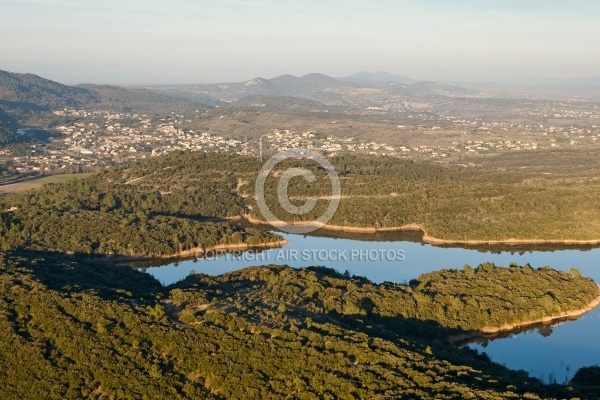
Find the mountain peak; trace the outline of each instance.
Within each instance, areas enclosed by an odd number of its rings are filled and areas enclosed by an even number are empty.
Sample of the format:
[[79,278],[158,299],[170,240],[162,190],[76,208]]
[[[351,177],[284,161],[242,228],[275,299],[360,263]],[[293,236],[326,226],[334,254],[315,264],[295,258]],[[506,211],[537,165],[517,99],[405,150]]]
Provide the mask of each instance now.
[[247,87],[252,86],[258,86],[262,85],[269,84],[269,81],[261,77],[258,77],[254,78],[245,82],[244,85],[245,86]]

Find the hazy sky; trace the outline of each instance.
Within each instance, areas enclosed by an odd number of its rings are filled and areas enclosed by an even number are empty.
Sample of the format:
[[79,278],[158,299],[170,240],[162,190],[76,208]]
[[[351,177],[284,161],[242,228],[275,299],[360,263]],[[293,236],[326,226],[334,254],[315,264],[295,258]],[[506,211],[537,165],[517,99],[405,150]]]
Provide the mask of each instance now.
[[382,70],[423,80],[468,81],[479,80],[493,81],[551,77],[587,77],[600,75],[600,1],[596,0],[390,0],[362,1],[306,0],[293,2],[268,0],[256,1],[234,0],[213,1],[195,0],[0,0],[0,68],[18,72],[32,72],[66,83],[191,83],[246,80],[258,76],[269,78],[286,73],[297,75],[318,71],[332,76],[343,76],[365,70],[374,72]]

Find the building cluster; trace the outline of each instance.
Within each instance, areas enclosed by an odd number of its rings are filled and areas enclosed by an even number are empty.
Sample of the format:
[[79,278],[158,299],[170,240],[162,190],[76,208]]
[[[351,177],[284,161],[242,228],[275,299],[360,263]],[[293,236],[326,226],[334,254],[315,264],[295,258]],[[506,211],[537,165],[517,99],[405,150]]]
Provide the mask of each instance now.
[[141,159],[179,150],[194,150],[240,152],[242,148],[242,142],[191,130],[184,130],[176,127],[176,118],[181,116],[170,117],[154,120],[145,115],[78,110],[62,110],[53,112],[61,116],[72,117],[75,122],[55,127],[56,135],[48,144],[30,143],[25,154],[13,155],[12,160],[17,166],[18,172],[33,172],[48,173],[58,170],[73,172],[81,172],[104,166],[113,162],[121,163],[130,160]]
[[281,151],[298,148],[306,148],[316,150],[329,155],[335,155],[346,152],[356,152],[365,154],[386,155],[399,155],[398,149],[384,143],[378,143],[374,141],[369,141],[359,140],[355,138],[343,138],[328,134],[310,131],[300,133],[290,130],[273,129],[270,133],[263,135],[263,145],[272,152]]
[[[440,157],[446,157],[460,153],[475,154],[485,153],[571,147],[587,147],[597,144],[600,139],[600,127],[596,125],[591,125],[584,127],[567,124],[554,125],[546,124],[531,124],[511,122],[489,122],[478,119],[471,120],[458,118],[450,116],[442,116],[436,123],[409,125],[398,125],[398,129],[409,135],[421,134],[422,136],[434,138],[431,144],[407,146],[414,153],[433,158]],[[446,145],[440,144],[444,134],[451,134],[460,139],[464,136],[464,140],[455,140]]]
[[[184,115],[172,115],[161,118],[138,114],[101,111],[71,110],[66,109],[53,112],[68,122],[56,127],[54,136],[49,142],[37,141],[15,148],[0,148],[0,159],[10,159],[17,170],[24,173],[86,172],[110,164],[151,157],[178,150],[196,150],[237,153],[258,156],[263,150],[270,153],[295,148],[309,148],[331,155],[348,152],[376,155],[387,155],[410,158],[444,158],[457,155],[482,154],[493,152],[530,150],[566,147],[587,147],[600,144],[600,129],[597,125],[575,126],[569,123],[567,119],[584,116],[590,120],[600,120],[599,111],[567,110],[546,110],[545,116],[551,123],[492,122],[479,119],[469,119],[452,116],[440,116],[429,113],[412,113],[392,128],[398,130],[399,144],[393,145],[349,137],[339,137],[329,133],[312,131],[299,132],[285,129],[274,129],[250,141],[244,142],[183,127],[191,126]],[[447,136],[453,139],[443,139]]]

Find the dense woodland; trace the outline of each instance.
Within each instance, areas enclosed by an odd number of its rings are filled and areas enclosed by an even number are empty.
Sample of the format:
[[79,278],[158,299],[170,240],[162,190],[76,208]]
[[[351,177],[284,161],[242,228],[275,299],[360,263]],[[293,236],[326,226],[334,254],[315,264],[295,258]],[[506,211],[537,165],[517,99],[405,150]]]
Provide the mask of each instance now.
[[[162,255],[213,243],[239,243],[239,235],[225,232],[239,231],[245,237],[243,228],[211,228],[207,220],[239,217],[249,213],[262,220],[254,199],[254,185],[261,163],[253,157],[197,152],[175,152],[165,156],[144,160],[124,167],[106,170],[92,177],[65,183],[48,185],[40,190],[0,198],[0,244],[5,248],[48,249],[96,254],[117,253],[132,255],[152,254]],[[354,227],[390,227],[411,224],[420,224],[428,235],[442,239],[467,240],[537,239],[558,240],[578,239],[589,240],[600,238],[600,207],[594,199],[600,194],[600,187],[593,183],[562,185],[545,185],[527,184],[507,172],[503,181],[495,181],[491,172],[482,174],[384,157],[346,156],[331,159],[341,178],[342,198],[340,206],[330,223]],[[288,160],[279,164],[267,180],[265,198],[273,211],[281,220],[310,221],[318,217],[330,203],[326,196],[331,195],[331,184],[321,167],[308,160]],[[321,197],[312,213],[293,217],[278,208],[276,175],[291,167],[307,167],[317,176],[317,184],[309,184],[301,178],[293,178],[289,188],[290,200],[300,206],[309,196]],[[219,237],[208,241],[203,228],[211,230]],[[267,235],[260,240],[277,240]]]
[[[0,240],[2,245],[0,283],[0,398],[312,398],[319,395],[323,398],[593,398],[599,395],[584,373],[570,386],[544,385],[523,372],[513,372],[490,362],[485,355],[447,345],[448,336],[485,327],[532,320],[583,307],[597,294],[597,285],[574,270],[568,273],[522,266],[499,268],[491,264],[424,274],[407,285],[379,284],[324,268],[253,267],[219,276],[193,275],[179,283],[163,289],[153,278],[131,268],[95,263],[92,259],[64,256],[69,253],[145,256],[172,255],[186,249],[222,244],[258,244],[279,241],[279,235],[234,225],[226,220],[254,212],[252,194],[261,163],[253,158],[226,154],[179,152],[112,169],[82,179],[48,185],[34,191],[0,197]],[[488,208],[477,189],[488,187],[487,196],[502,191],[503,200],[519,193],[537,198],[539,189],[513,182],[491,184],[462,171],[384,158],[346,157],[332,159],[342,178],[343,202],[335,218],[352,218],[353,223],[380,226],[404,221],[436,224],[436,214],[447,227],[465,215],[441,206],[468,193],[479,195],[459,202],[481,206],[460,229],[484,222],[501,208]],[[294,180],[290,193],[293,201],[303,202],[307,195],[320,195],[330,189],[327,185],[308,187]],[[325,172],[310,162],[290,159],[276,168],[276,174],[291,166],[307,166],[319,177]],[[516,233],[524,225],[543,234],[549,225],[505,219]],[[274,199],[276,182],[267,180],[266,199]],[[380,204],[389,219],[365,212]],[[515,203],[512,213],[523,212],[528,203]],[[571,205],[576,213],[588,203]],[[399,195],[383,197],[392,188]],[[397,188],[413,188],[408,193]]]
[[[464,170],[396,159],[391,157],[343,156],[330,158],[340,177],[342,192],[341,203],[330,224],[354,227],[391,227],[413,224],[420,224],[428,235],[436,238],[459,241],[474,240],[540,239],[548,240],[596,240],[600,238],[600,205],[594,200],[600,193],[600,187],[596,180],[582,178],[556,182],[535,180],[522,173]],[[317,183],[307,183],[303,178],[295,178],[290,186],[289,197],[300,205],[309,197],[331,196],[331,185],[327,176],[315,166],[311,169],[317,177]],[[278,181],[273,174],[268,180],[267,201],[278,218],[288,221],[312,221],[321,216],[330,202],[321,198],[312,212],[301,216],[289,215],[278,206],[276,190]],[[280,172],[288,167],[310,165],[311,161],[295,160],[278,166]],[[245,193],[250,196],[254,188],[250,185]],[[253,215],[262,218],[253,206]]]
[[[221,277],[201,276],[190,276],[187,280],[174,286],[188,287],[194,281],[192,295],[197,296],[199,291],[223,289],[218,285],[237,287],[232,302],[244,305],[257,303],[280,304],[292,310],[304,309],[316,314],[328,314],[374,318],[374,323],[398,324],[400,330],[407,320],[430,321],[449,330],[465,331],[535,320],[582,308],[598,296],[598,287],[591,279],[583,277],[576,269],[569,272],[556,271],[548,267],[536,270],[527,265],[523,266],[497,267],[489,262],[473,268],[467,265],[461,270],[443,270],[424,274],[406,285],[387,283],[376,285],[364,278],[354,277],[321,267],[308,268],[298,271],[288,267],[251,268],[229,273]],[[189,317],[190,313],[194,314],[198,305],[186,298],[187,310],[182,315]],[[420,336],[427,336],[427,332],[422,332]]]
[[[45,253],[0,254],[0,398],[92,398],[170,399],[185,398],[373,398],[488,398],[592,398],[598,395],[593,388],[583,385],[564,386],[543,384],[521,372],[510,371],[469,350],[449,346],[442,341],[418,337],[421,330],[442,336],[448,331],[435,323],[398,316],[383,316],[377,307],[369,304],[366,297],[394,299],[395,292],[403,291],[407,297],[409,289],[376,284],[321,268],[294,269],[287,267],[250,268],[218,277],[194,275],[174,286],[163,288],[150,276],[126,267],[105,266],[101,268],[89,262],[77,262]],[[335,305],[321,309],[322,291],[336,294],[336,301],[347,303],[346,310]],[[477,281],[489,279],[496,269],[468,276]],[[537,278],[548,275],[549,280],[556,281],[554,271],[533,271]],[[313,297],[296,302],[300,292],[317,289]],[[442,286],[447,278],[441,271],[436,283]],[[511,275],[520,274],[520,268],[509,269]],[[403,303],[390,306],[401,309]]]
[[575,384],[592,387],[600,388],[600,366],[592,366],[590,367],[584,367],[579,369],[571,381]]
[[127,169],[108,171],[86,178],[63,183],[49,184],[40,189],[0,199],[0,228],[0,245],[5,249],[26,249],[91,254],[111,254],[131,256],[155,256],[174,255],[186,250],[217,245],[245,243],[249,245],[258,245],[281,240],[280,236],[250,228],[245,228],[227,223],[224,218],[237,217],[245,213],[244,201],[235,193],[237,180],[227,172],[214,170],[213,159],[197,152],[208,164],[192,165],[190,172],[182,166],[184,172],[189,172],[190,176],[169,176],[173,171],[170,166],[151,171],[134,170],[147,175],[148,185],[143,179],[131,180]]

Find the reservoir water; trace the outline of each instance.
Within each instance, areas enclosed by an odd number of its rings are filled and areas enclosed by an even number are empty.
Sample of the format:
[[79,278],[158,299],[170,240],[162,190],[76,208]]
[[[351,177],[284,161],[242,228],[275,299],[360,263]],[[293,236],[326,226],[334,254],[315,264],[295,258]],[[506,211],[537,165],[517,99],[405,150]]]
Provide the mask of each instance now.
[[[342,272],[348,271],[352,275],[363,276],[378,284],[384,281],[405,283],[425,272],[449,268],[461,268],[466,264],[474,266],[484,262],[492,262],[497,265],[506,266],[513,262],[524,264],[529,263],[534,269],[547,265],[555,269],[568,270],[573,267],[600,284],[600,248],[517,247],[469,248],[441,247],[421,243],[414,234],[404,232],[369,235],[342,235],[343,237],[330,237],[336,233],[326,233],[322,236],[310,236],[282,234],[290,243],[282,248],[224,254],[220,252],[208,252],[206,257],[144,269],[165,285],[184,279],[192,270],[203,273],[216,275],[253,265],[284,264],[296,267],[319,265],[330,267]],[[567,383],[581,366],[600,365],[600,340],[596,339],[600,328],[600,306],[576,320],[563,322],[550,326],[533,328],[492,340],[468,344],[473,348],[487,353],[492,360],[512,369],[522,369],[545,382]]]

